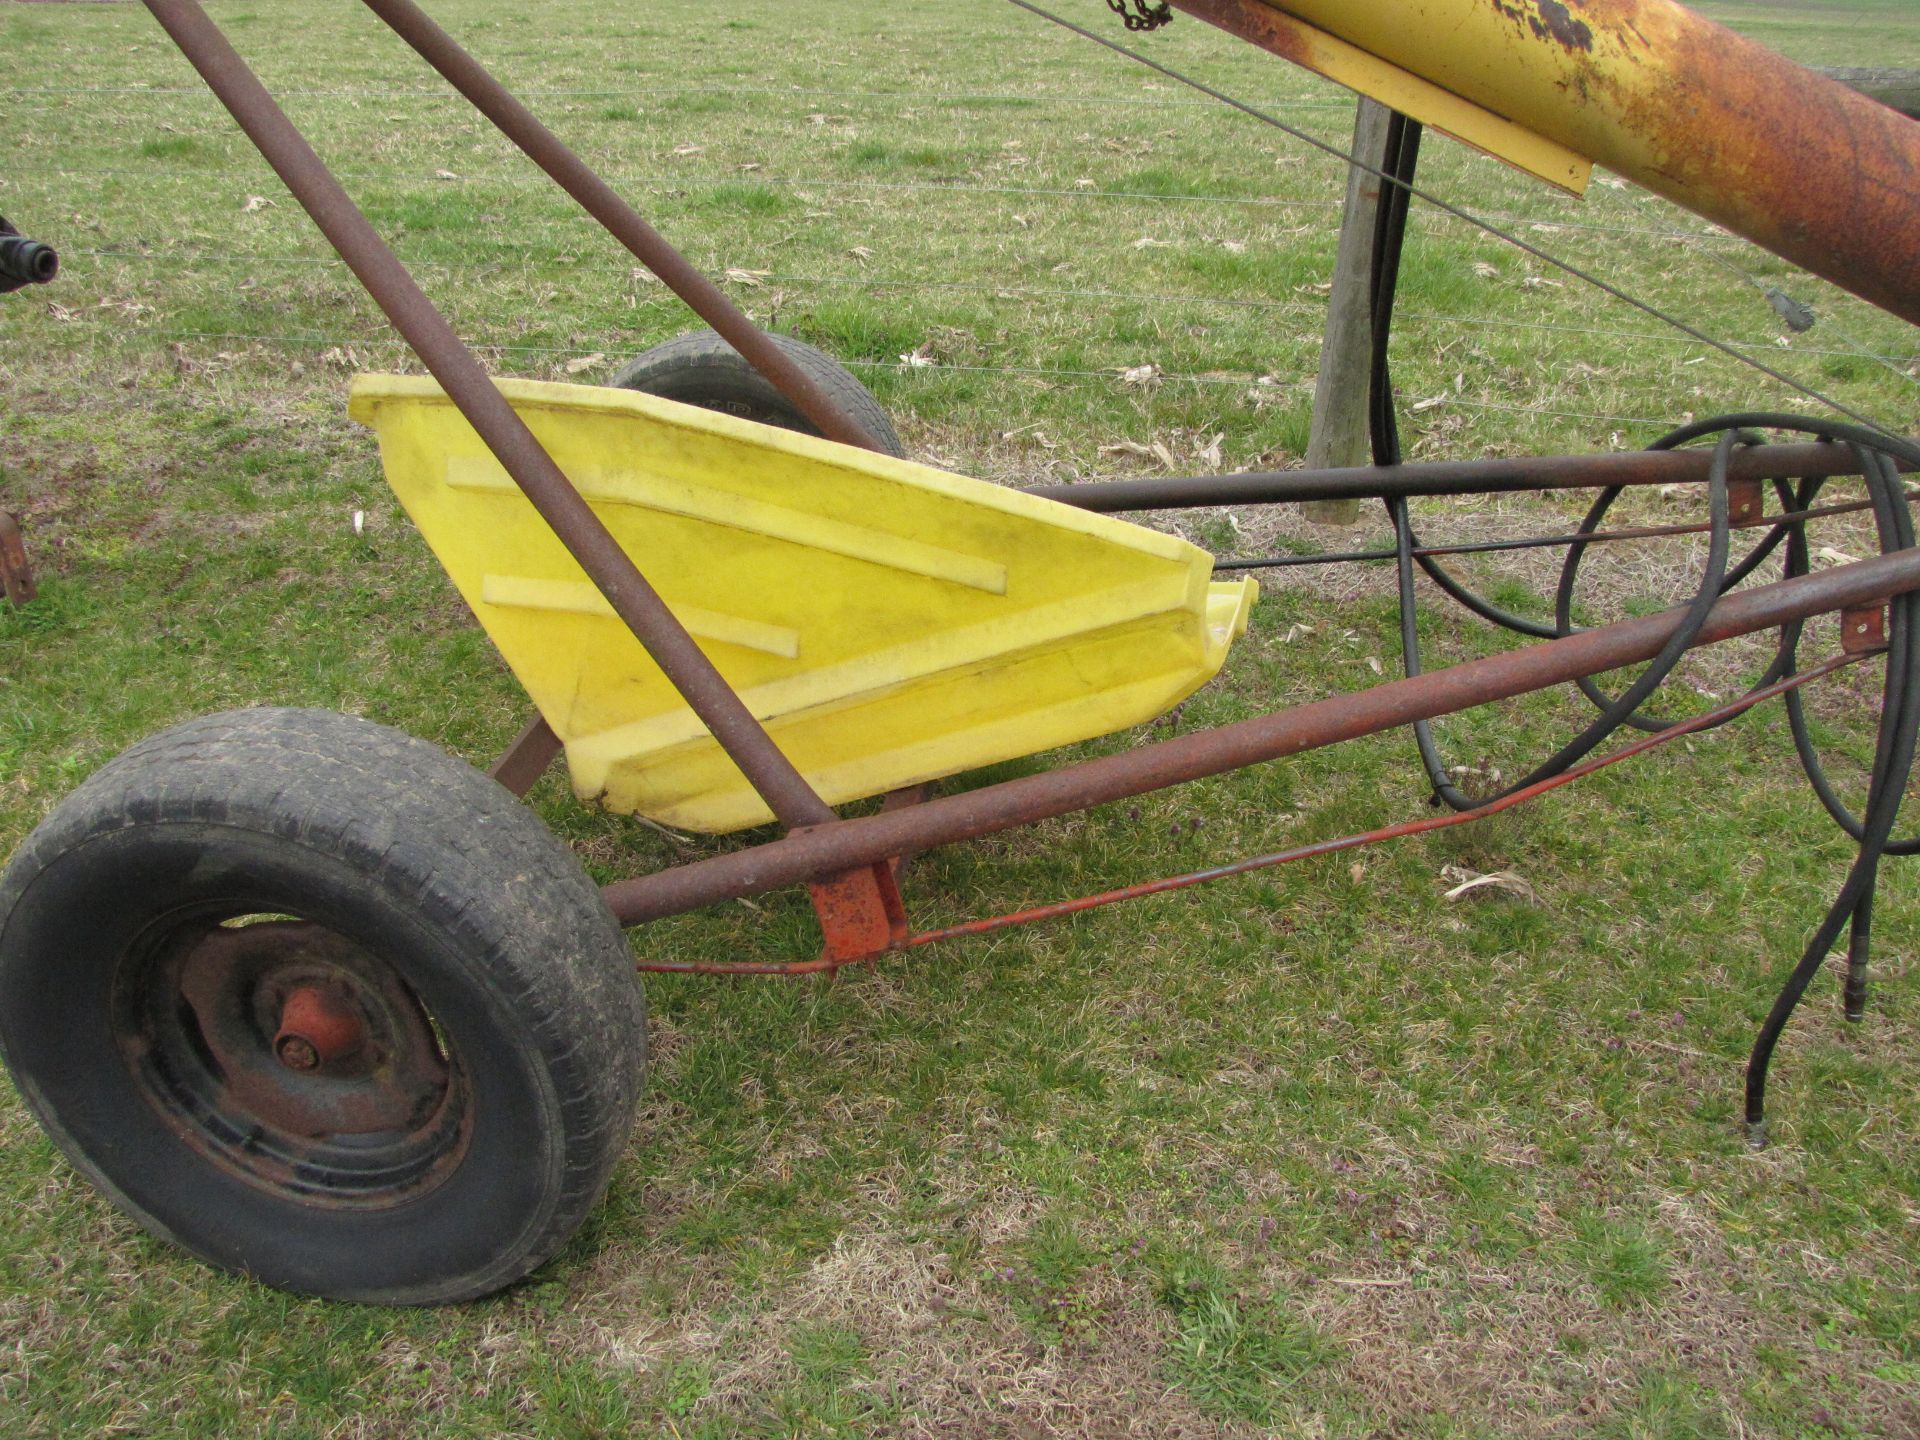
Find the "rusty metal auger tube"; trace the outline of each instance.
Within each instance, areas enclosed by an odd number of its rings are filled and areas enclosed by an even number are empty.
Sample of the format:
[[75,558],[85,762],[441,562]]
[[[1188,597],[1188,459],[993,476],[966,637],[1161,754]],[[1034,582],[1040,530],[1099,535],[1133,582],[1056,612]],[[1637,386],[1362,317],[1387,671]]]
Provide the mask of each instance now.
[[1361,0],[1169,0],[1175,7],[1301,64],[1314,52],[1314,30],[1325,33],[1597,162],[1913,323],[1920,323],[1920,124],[1669,0]]
[[149,9],[244,130],[624,622],[784,825],[820,825],[836,818],[759,724],[507,402],[472,355],[195,0],[143,0]]

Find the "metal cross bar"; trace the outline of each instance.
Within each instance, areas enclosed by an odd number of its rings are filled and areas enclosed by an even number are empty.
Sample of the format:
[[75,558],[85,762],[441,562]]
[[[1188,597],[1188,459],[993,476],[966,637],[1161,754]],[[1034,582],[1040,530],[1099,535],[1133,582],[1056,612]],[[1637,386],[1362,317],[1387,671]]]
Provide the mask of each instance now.
[[[1430,496],[1693,483],[1705,482],[1714,457],[1710,449],[1671,449],[1560,456],[1481,459],[1311,470],[1257,471],[1229,474],[1031,486],[1026,493],[1099,513],[1312,500]],[[1762,480],[1829,478],[1861,474],[1858,457],[1850,447],[1832,444],[1784,444],[1740,447],[1728,460],[1729,484]],[[1920,470],[1912,461],[1900,461],[1902,470]]]
[[882,447],[815,379],[800,368],[749,318],[499,82],[411,0],[363,0],[367,5],[607,230],[773,384],[826,437],[874,451]]
[[[1680,610],[1599,628],[1297,707],[894,811],[861,818],[606,887],[604,893],[617,918],[629,925],[879,861],[906,851],[969,839],[1238,768],[1381,732],[1643,661],[1657,655],[1680,621]],[[1697,642],[1710,643],[1920,588],[1920,551],[1907,550],[1743,591],[1715,603]]]
[[835,814],[791,764],[500,393],[479,363],[195,0],[144,0],[148,8],[209,85],[620,617],[780,820],[789,827],[829,823]]

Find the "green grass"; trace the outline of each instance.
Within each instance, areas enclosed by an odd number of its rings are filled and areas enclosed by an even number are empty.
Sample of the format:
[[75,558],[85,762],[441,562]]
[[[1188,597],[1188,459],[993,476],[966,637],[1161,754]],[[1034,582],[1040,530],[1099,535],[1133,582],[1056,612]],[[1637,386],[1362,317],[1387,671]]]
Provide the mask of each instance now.
[[[1748,1155],[1735,1128],[1745,1047],[1851,855],[1794,769],[1774,709],[1489,823],[936,949],[829,982],[654,981],[650,1099],[606,1203],[553,1266],[502,1298],[424,1315],[296,1301],[207,1269],[138,1232],[59,1161],[11,1091],[0,1089],[0,1408],[8,1435],[879,1435],[910,1434],[1909,1435],[1918,1423],[1916,879],[1889,863],[1870,1020],[1847,1028],[1825,975],[1781,1047],[1772,1151]],[[1003,7],[731,4],[632,11],[444,0],[433,8],[652,219],[756,315],[855,364],[919,458],[1007,483],[1299,461],[1344,175],[1289,141]],[[72,4],[0,16],[0,89],[19,118],[0,211],[65,252],[60,284],[0,300],[0,504],[23,515],[44,593],[29,610],[0,607],[0,854],[107,757],[188,714],[264,701],[331,706],[394,724],[484,762],[523,722],[526,702],[399,511],[343,401],[352,370],[410,366],[372,306],[139,7]],[[563,379],[571,357],[620,358],[690,326],[688,315],[354,7],[211,6],[453,321],[503,373]],[[1425,210],[1408,244],[1395,358],[1409,452],[1423,458],[1627,448],[1684,415],[1791,403],[1779,387],[1677,336]],[[1565,200],[1436,137],[1422,155],[1426,180],[1549,245],[1894,425],[1915,426],[1914,331],[1628,187]],[[930,927],[1426,814],[1412,743],[1395,734],[927,855],[909,873],[913,917]],[[1388,569],[1268,572],[1251,634],[1178,721],[1183,731],[1374,683],[1398,666]],[[1810,62],[1920,65],[1920,17],[1902,0],[1724,4],[1703,8]],[[1343,94],[1186,20],[1146,42],[1170,61],[1339,141],[1351,114]],[[805,896],[781,892],[636,931],[637,952],[686,959],[804,959],[819,943]],[[1491,706],[1438,727],[1465,785],[1513,778],[1588,719],[1586,701],[1556,693]],[[648,872],[705,850],[576,805],[556,774],[532,800],[599,878]],[[1668,540],[1590,559],[1574,607],[1581,623],[1652,608],[1684,584],[1698,547]],[[1373,548],[1386,537],[1375,516],[1346,531],[1245,508],[1156,518],[1220,552]],[[1570,526],[1576,503],[1421,504],[1425,535],[1472,540]],[[1876,676],[1838,679],[1813,706],[1815,729],[1856,794]],[[1548,615],[1556,568],[1514,556],[1461,563],[1499,604]],[[1429,665],[1490,653],[1498,642],[1437,600],[1420,618]],[[1761,294],[1715,255],[1815,303],[1822,323],[1789,345]],[[1695,661],[1664,704],[1679,711],[1737,684],[1730,662]],[[1458,869],[1517,872],[1535,892],[1442,898]],[[1695,514],[1686,495],[1623,500],[1610,522],[1663,525]],[[1165,725],[1078,748],[1104,754],[1169,732]],[[1814,540],[1859,554],[1860,530],[1837,524]]]

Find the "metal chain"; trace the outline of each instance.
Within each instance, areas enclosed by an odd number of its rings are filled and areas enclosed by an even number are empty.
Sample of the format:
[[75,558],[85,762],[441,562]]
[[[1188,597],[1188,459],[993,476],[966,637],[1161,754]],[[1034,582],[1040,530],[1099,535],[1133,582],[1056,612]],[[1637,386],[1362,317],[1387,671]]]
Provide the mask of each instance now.
[[1110,9],[1122,18],[1126,29],[1133,32],[1145,32],[1157,29],[1170,23],[1174,17],[1168,3],[1149,4],[1147,0],[1132,0],[1132,10],[1129,9],[1128,0],[1107,0]]

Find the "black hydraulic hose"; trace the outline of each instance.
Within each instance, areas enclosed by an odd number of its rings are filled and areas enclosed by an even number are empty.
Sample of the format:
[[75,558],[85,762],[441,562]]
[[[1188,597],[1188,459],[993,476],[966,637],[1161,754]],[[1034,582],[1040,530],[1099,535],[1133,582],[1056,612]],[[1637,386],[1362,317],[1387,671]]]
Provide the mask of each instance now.
[[[1712,607],[1722,594],[1729,540],[1729,507],[1726,474],[1728,461],[1739,436],[1731,431],[1720,440],[1709,477],[1710,547],[1705,576],[1680,625],[1636,681],[1618,697],[1605,702],[1600,715],[1587,728],[1507,790],[1493,796],[1470,797],[1453,785],[1427,726],[1415,726],[1422,758],[1437,797],[1457,810],[1471,809],[1557,774],[1575,764],[1619,728],[1664,681],[1693,644]],[[1398,561],[1402,600],[1400,608],[1402,646],[1408,675],[1421,673],[1415,608],[1409,601],[1412,595],[1412,533],[1404,497],[1388,501],[1400,552]]]
[[1369,438],[1375,465],[1398,465],[1403,458],[1391,378],[1389,338],[1410,208],[1410,185],[1416,172],[1423,126],[1409,117],[1394,111],[1389,120],[1384,149],[1383,173],[1396,183],[1383,185],[1376,213],[1370,267],[1371,356],[1368,399]]
[[[1865,822],[1847,807],[1821,762],[1802,702],[1787,705],[1789,726],[1798,756],[1814,791],[1836,823],[1854,840],[1863,841],[1865,834]],[[1888,842],[1887,853],[1897,855],[1920,854],[1920,833],[1906,839]],[[1862,454],[1863,463],[1883,468],[1889,463],[1881,452],[1856,452]],[[1883,531],[1880,541],[1883,549],[1902,548]],[[1905,512],[1906,507],[1900,506],[1896,512]]]
[[[1913,518],[1895,461],[1920,465],[1920,445],[1863,426],[1755,412],[1693,422],[1658,440],[1653,449],[1676,448],[1711,435],[1717,437],[1709,478],[1709,552],[1701,583],[1669,642],[1626,691],[1609,697],[1590,676],[1576,683],[1601,712],[1583,731],[1500,796],[1570,769],[1623,724],[1658,733],[1678,722],[1641,711],[1685,654],[1712,606],[1785,546],[1783,567],[1788,578],[1807,574],[1812,566],[1805,526],[1823,480],[1775,481],[1775,495],[1784,513],[1734,566],[1728,567],[1731,523],[1727,471],[1736,446],[1761,443],[1752,430],[1786,430],[1853,447],[1864,476],[1883,554],[1915,546]],[[1891,837],[1920,742],[1920,593],[1891,600],[1882,708],[1864,816],[1853,815],[1822,766],[1798,688],[1785,696],[1797,756],[1823,806],[1860,848],[1843,887],[1778,993],[1748,1059],[1744,1111],[1749,1144],[1765,1145],[1765,1086],[1777,1041],[1843,928],[1850,927],[1843,1006],[1849,1021],[1864,1014],[1875,889],[1883,856],[1920,853],[1920,834],[1898,842]],[[1391,319],[1421,127],[1398,114],[1389,127],[1382,199],[1373,242],[1369,432],[1375,465],[1398,465],[1402,455],[1389,363]],[[1621,489],[1602,491],[1572,537],[1562,567],[1551,625],[1509,612],[1471,591],[1418,543],[1406,497],[1385,498],[1394,533],[1403,662],[1408,677],[1421,674],[1414,571],[1416,563],[1443,592],[1485,620],[1534,639],[1574,634],[1572,610],[1580,564]],[[1500,797],[1467,795],[1452,783],[1427,721],[1412,728],[1436,801],[1464,811]],[[1794,671],[1805,620],[1783,625],[1775,654],[1753,689],[1762,689]]]
[[[1556,634],[1573,634],[1572,607],[1580,563],[1590,543],[1586,537],[1596,531],[1622,488],[1609,486],[1594,500],[1563,560],[1555,601]],[[1723,554],[1717,562],[1710,556],[1707,570],[1716,577],[1715,590],[1724,595],[1744,580],[1778,547],[1790,527],[1776,525],[1733,570],[1725,570]],[[1788,631],[1796,642],[1802,628],[1799,622],[1787,628],[1774,659],[1752,689],[1762,689],[1787,674],[1792,651],[1783,639]],[[1654,734],[1671,727],[1673,721],[1634,710],[1623,717],[1622,723]],[[1614,705],[1593,677],[1580,677],[1575,684],[1604,715]],[[1793,533],[1802,539],[1800,547],[1789,546],[1788,575],[1805,573],[1803,527],[1792,527]],[[1783,485],[1776,488],[1784,509],[1794,509],[1793,496]],[[1759,444],[1759,437],[1741,432],[1729,432],[1722,442],[1737,435],[1742,443]],[[1716,452],[1716,471],[1724,478],[1724,456]]]
[[[1888,646],[1880,723],[1864,816],[1856,823],[1832,797],[1803,720],[1793,728],[1796,748],[1823,801],[1859,843],[1859,851],[1843,887],[1779,991],[1750,1054],[1744,1091],[1748,1143],[1758,1148],[1766,1143],[1765,1090],[1771,1061],[1778,1039],[1844,926],[1851,925],[1843,1002],[1846,1018],[1857,1021],[1864,1014],[1874,895],[1881,858],[1890,853],[1913,853],[1915,842],[1894,843],[1890,840],[1912,769],[1920,727],[1920,603],[1912,593],[1894,597],[1889,605]],[[1832,427],[1842,432],[1835,437],[1859,446],[1873,463],[1867,482],[1875,501],[1883,549],[1908,549],[1916,543],[1912,515],[1888,458],[1920,449],[1910,443],[1848,432],[1854,427]]]

